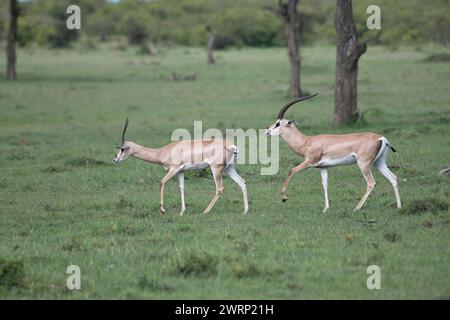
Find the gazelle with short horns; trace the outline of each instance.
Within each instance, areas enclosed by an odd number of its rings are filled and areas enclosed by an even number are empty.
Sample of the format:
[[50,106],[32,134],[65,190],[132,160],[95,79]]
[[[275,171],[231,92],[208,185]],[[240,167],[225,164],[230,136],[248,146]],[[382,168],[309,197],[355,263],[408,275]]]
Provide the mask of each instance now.
[[301,98],[290,102],[283,107],[279,112],[277,121],[265,130],[267,135],[280,135],[292,150],[304,158],[303,162],[297,166],[291,169],[281,189],[282,200],[284,203],[288,199],[286,193],[290,180],[295,173],[311,168],[319,168],[321,176],[325,201],[323,212],[327,211],[329,207],[328,190],[328,175],[327,168],[337,166],[357,164],[361,171],[366,181],[367,186],[366,191],[354,210],[360,210],[369,196],[375,185],[375,181],[372,175],[371,169],[374,165],[383,176],[387,178],[393,187],[397,204],[397,208],[401,208],[401,203],[396,176],[390,171],[386,163],[388,148],[395,152],[397,152],[385,137],[374,133],[355,133],[340,135],[323,134],[314,136],[307,136],[298,130],[295,121],[285,119],[284,116],[287,110],[294,104],[301,101],[309,99],[317,95],[315,94],[310,96]]
[[162,165],[167,172],[160,182],[160,211],[162,215],[165,211],[164,206],[164,187],[168,180],[176,175],[178,176],[181,199],[181,207],[180,216],[185,212],[184,187],[184,171],[198,169],[204,169],[210,166],[216,186],[216,193],[203,213],[208,213],[212,208],[223,191],[224,190],[222,176],[229,176],[242,190],[244,202],[244,213],[248,213],[248,200],[245,180],[235,171],[234,161],[239,149],[228,141],[219,139],[201,140],[177,141],[156,149],[148,148],[133,142],[125,140],[125,135],[128,125],[128,119],[126,119],[124,128],[122,134],[122,142],[116,155],[113,161],[119,163],[132,156],[145,161]]

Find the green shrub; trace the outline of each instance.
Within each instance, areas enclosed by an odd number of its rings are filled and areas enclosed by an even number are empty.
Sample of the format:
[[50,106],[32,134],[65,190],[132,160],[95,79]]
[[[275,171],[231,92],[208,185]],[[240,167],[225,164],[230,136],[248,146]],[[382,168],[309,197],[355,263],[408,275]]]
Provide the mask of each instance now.
[[215,275],[217,272],[217,258],[206,252],[191,252],[186,255],[178,260],[176,266],[175,272],[183,276],[189,276],[206,277]]
[[233,275],[237,278],[244,278],[257,277],[260,273],[259,269],[257,267],[254,263],[246,263],[244,264],[235,262],[230,265],[230,268]]
[[416,199],[406,204],[402,210],[403,213],[408,214],[421,214],[429,212],[434,213],[441,211],[445,211],[449,209],[449,205],[447,201],[435,198],[427,198],[425,199]]
[[436,54],[430,55],[424,59],[424,62],[450,62],[450,54],[446,53],[438,53],[440,54]]
[[22,261],[8,260],[0,257],[0,286],[3,287],[10,288],[23,286],[25,276],[24,265]]

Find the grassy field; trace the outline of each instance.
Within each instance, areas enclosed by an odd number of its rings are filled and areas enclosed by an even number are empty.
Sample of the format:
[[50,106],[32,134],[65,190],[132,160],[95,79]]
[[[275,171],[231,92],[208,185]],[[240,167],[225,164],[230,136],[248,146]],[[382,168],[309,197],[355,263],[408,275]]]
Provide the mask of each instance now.
[[[372,46],[360,61],[359,106],[365,116],[365,124],[337,130],[331,127],[335,55],[334,47],[303,48],[303,89],[321,93],[313,102],[291,108],[287,117],[302,121],[300,128],[306,134],[372,131],[384,134],[397,148],[398,156],[389,153],[389,161],[399,180],[404,209],[396,210],[393,190],[385,178],[374,172],[377,185],[361,213],[352,211],[365,190],[365,182],[356,166],[329,169],[330,211],[322,213],[323,199],[319,172],[309,170],[294,177],[288,191],[289,202],[280,202],[279,189],[288,171],[302,160],[281,141],[280,173],[273,176],[259,176],[260,165],[241,165],[237,168],[248,184],[250,213],[243,216],[241,191],[230,179],[225,178],[225,192],[209,215],[201,214],[214,193],[214,183],[209,173],[191,173],[186,180],[187,213],[181,218],[178,214],[180,202],[176,179],[167,183],[165,195],[166,215],[159,215],[159,182],[165,171],[160,167],[131,159],[118,166],[111,163],[125,117],[130,117],[129,140],[155,147],[168,143],[173,128],[192,129],[194,120],[203,120],[203,128],[265,128],[274,121],[280,106],[286,102],[288,67],[286,52],[282,48],[232,50],[218,53],[218,64],[207,66],[204,50],[192,48],[165,49],[152,57],[137,55],[134,49],[119,51],[106,47],[95,51],[26,49],[19,51],[19,82],[0,82],[0,298],[52,298],[73,299],[96,298],[207,298],[297,299],[324,298],[383,299],[450,298],[450,216],[449,211],[450,175],[437,175],[441,168],[450,165],[450,62],[424,63],[424,58],[440,49],[390,51]],[[71,263],[81,267],[81,291],[71,291],[66,288],[66,269]],[[380,265],[382,274],[382,290],[368,290],[366,268],[372,264]],[[198,73],[197,80],[176,82],[166,79],[174,72],[186,75]],[[5,70],[2,58],[0,70]]]

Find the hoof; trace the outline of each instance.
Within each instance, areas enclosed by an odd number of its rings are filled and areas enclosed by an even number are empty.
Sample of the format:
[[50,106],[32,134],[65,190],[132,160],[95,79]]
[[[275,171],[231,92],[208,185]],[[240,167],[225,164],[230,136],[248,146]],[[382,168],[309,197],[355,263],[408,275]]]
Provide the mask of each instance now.
[[329,208],[330,207],[325,207],[327,208],[324,208],[322,212],[325,213]]
[[167,211],[162,207],[160,209],[161,216],[162,215]]
[[287,201],[288,199],[285,195],[284,197],[283,195],[282,200],[283,203]]

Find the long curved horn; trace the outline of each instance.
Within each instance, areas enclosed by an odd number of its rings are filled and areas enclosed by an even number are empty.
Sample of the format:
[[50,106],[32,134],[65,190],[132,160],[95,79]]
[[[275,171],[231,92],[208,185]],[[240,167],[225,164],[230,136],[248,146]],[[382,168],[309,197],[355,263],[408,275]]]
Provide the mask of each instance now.
[[124,127],[122,135],[122,145],[124,144],[125,140],[125,134],[128,126],[128,122],[129,122],[128,118],[126,118]]
[[294,104],[298,102],[303,101],[314,97],[319,94],[317,92],[316,94],[298,99],[294,100],[290,102],[284,106],[283,106],[278,115],[278,119],[283,119],[285,113],[288,109],[290,107]]

